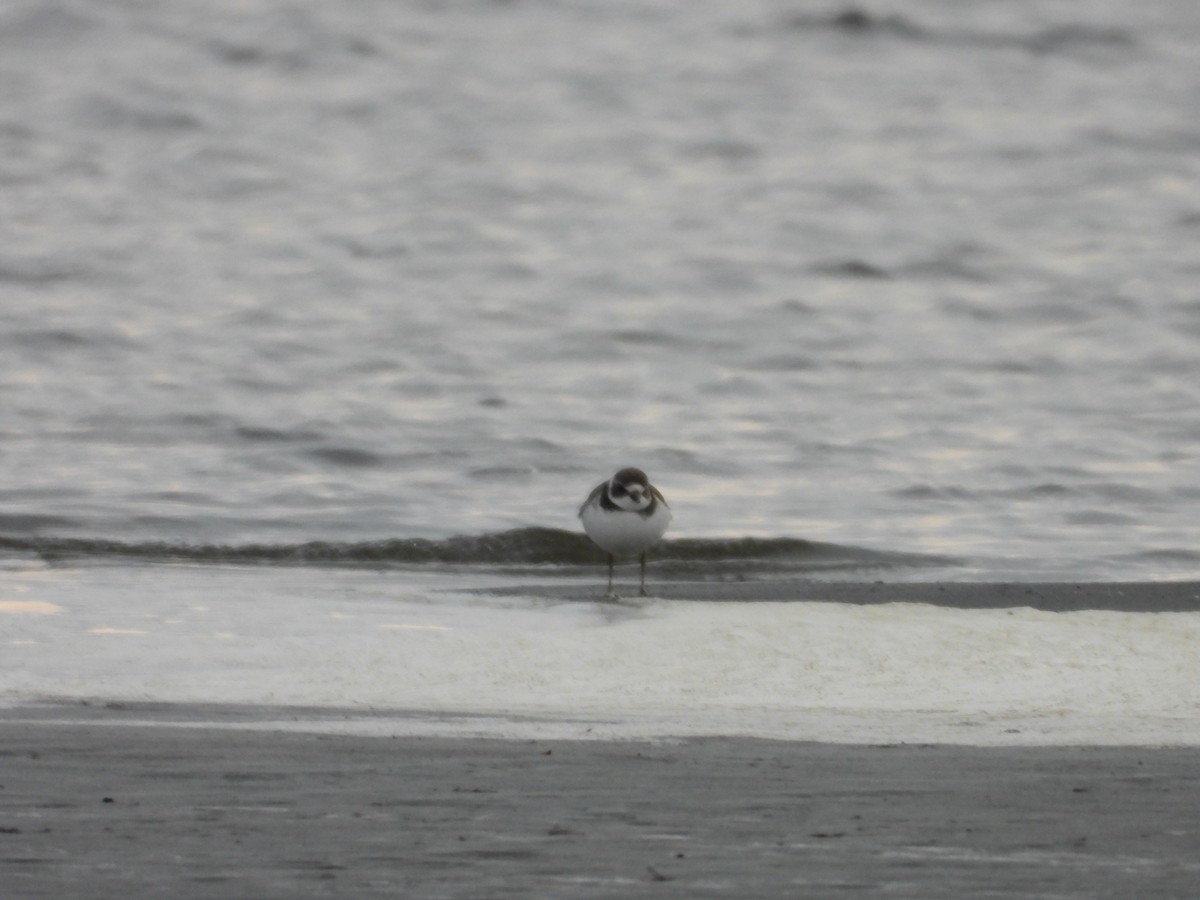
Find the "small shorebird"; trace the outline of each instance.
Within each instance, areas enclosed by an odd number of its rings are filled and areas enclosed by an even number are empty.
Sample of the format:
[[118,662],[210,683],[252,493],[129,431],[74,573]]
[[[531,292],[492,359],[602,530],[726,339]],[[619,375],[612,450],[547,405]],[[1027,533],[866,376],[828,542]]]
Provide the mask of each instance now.
[[606,597],[617,598],[613,588],[614,557],[640,555],[641,571],[640,595],[645,597],[646,551],[661,538],[672,518],[671,510],[661,492],[651,484],[643,471],[636,468],[622,468],[607,481],[595,487],[581,506],[578,513],[588,537],[608,554],[609,579]]

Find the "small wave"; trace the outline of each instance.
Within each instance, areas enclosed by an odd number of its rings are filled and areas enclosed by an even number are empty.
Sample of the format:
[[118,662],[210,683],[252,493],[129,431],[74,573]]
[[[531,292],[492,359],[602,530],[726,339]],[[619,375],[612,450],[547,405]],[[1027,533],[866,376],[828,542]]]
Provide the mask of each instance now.
[[43,350],[70,349],[85,346],[89,340],[79,333],[65,329],[37,329],[19,332],[13,335],[13,344]]
[[237,437],[249,442],[260,443],[285,443],[308,442],[321,440],[324,436],[321,432],[310,430],[284,430],[262,426],[250,425],[242,425],[234,428],[234,433]]
[[5,258],[0,260],[0,282],[39,286],[78,278],[83,273],[64,261],[48,258]]
[[1137,45],[1134,36],[1121,28],[1097,26],[1086,23],[1065,23],[1027,32],[1010,32],[964,29],[940,30],[926,27],[904,16],[894,14],[880,15],[852,6],[839,11],[824,15],[796,14],[787,19],[786,24],[793,29],[807,31],[835,31],[850,36],[866,38],[897,38],[906,40],[999,49],[1014,48],[1038,55],[1096,49],[1126,49]]
[[1162,548],[1130,555],[1130,559],[1144,560],[1169,563],[1176,563],[1192,565],[1200,563],[1200,550],[1188,548]]
[[331,447],[318,448],[309,452],[309,456],[322,462],[338,467],[359,468],[379,466],[384,462],[383,458],[376,454],[369,451],[354,447],[337,446]]
[[[128,542],[95,538],[0,537],[0,553],[37,556],[47,561],[132,560],[147,562],[336,566],[351,565],[395,566],[434,565],[499,567],[593,567],[603,562],[603,555],[583,534],[559,529],[528,527],[501,532],[436,539],[415,538],[360,542],[314,541],[290,544],[180,544],[165,542]],[[946,559],[815,542],[797,538],[683,538],[662,542],[653,553],[657,571],[665,577],[745,579],[748,571],[765,574],[798,574],[844,570],[949,565]]]
[[804,30],[813,29],[827,29],[855,35],[874,35],[878,34],[902,36],[908,38],[922,38],[928,36],[928,32],[909,20],[899,15],[874,15],[858,7],[849,7],[836,13],[821,15],[797,14],[790,17],[788,23],[791,27]]
[[1135,40],[1129,33],[1121,29],[1070,24],[1059,26],[1053,26],[1031,35],[1020,41],[1023,46],[1035,53],[1047,53],[1079,47],[1100,47],[1125,48],[1134,46]]
[[76,522],[66,517],[54,515],[27,513],[0,513],[0,528],[13,531],[29,533],[36,532],[42,529],[58,528],[76,526]]
[[[994,489],[975,489],[953,484],[942,485],[922,483],[905,486],[890,491],[891,496],[906,500],[948,502],[976,502],[995,499],[1013,501],[1070,499],[1074,501],[1085,500],[1099,500],[1131,506],[1149,506],[1163,504],[1169,498],[1163,493],[1128,484],[1087,482],[1076,484],[1067,484],[1055,482],[1038,482]],[[1174,491],[1171,496],[1178,497],[1180,492]]]
[[892,277],[890,273],[882,267],[858,258],[851,258],[843,260],[821,263],[814,266],[812,271],[822,276],[854,279],[885,280]]
[[[75,330],[60,328],[34,328],[15,331],[5,336],[4,343],[23,350],[31,350],[43,353],[59,353],[68,354],[75,351],[95,350],[101,352],[111,350],[118,351],[137,347],[136,341],[112,329],[94,328]],[[0,281],[7,280],[10,274],[0,266]]]
[[941,486],[926,484],[919,484],[897,489],[891,492],[892,496],[906,500],[925,501],[961,501],[975,499],[976,494],[968,489],[955,485]]

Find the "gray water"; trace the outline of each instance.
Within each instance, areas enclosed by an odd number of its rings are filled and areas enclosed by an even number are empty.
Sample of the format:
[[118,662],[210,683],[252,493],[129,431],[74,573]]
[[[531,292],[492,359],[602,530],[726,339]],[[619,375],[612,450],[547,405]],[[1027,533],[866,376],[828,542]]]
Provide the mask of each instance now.
[[1175,578],[1200,576],[1200,7],[1191,0],[972,3],[912,0],[853,8],[808,2],[315,2],[11,0],[0,6],[0,528],[4,537],[234,545],[484,535],[525,526],[576,530],[575,509],[591,487],[622,464],[645,467],[673,505],[677,538],[785,537],[954,559],[964,577]]

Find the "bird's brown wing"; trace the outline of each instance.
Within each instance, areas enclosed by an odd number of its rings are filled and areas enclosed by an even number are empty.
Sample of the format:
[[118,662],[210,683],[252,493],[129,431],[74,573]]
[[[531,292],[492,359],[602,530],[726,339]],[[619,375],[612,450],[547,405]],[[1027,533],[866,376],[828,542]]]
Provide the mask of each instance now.
[[607,482],[602,482],[593,489],[579,508],[577,515],[581,517],[584,510],[588,505],[601,496],[607,485]]

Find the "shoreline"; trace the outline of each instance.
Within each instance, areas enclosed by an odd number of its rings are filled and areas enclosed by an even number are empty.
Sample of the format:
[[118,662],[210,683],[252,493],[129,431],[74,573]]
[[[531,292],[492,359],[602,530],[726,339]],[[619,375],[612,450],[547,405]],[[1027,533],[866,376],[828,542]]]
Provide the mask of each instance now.
[[715,897],[842,896],[847,892],[910,898],[1017,897],[1060,895],[1172,898],[1189,895],[1200,873],[1195,854],[1200,783],[1194,776],[1194,750],[1144,747],[968,747],[905,745],[837,745],[736,738],[702,738],[665,742],[386,738],[215,729],[0,721],[5,760],[0,799],[0,875],[14,898],[172,896],[177,898],[379,896],[599,898],[621,896]]
[[193,700],[41,696],[10,699],[0,705],[0,727],[25,727],[115,729],[173,729],[178,731],[280,734],[391,740],[548,741],[572,744],[641,743],[666,745],[715,740],[808,744],[833,747],[898,746],[960,748],[967,750],[1042,748],[1082,748],[1195,750],[1200,744],[1194,716],[1101,716],[1064,709],[1047,712],[798,708],[779,712],[774,720],[757,713],[744,717],[664,709],[656,713],[538,708],[491,711],[479,708],[378,705],[327,705]]
[[[1029,608],[1045,612],[1072,612],[1095,611],[1143,613],[1200,613],[1200,581],[1123,582],[911,581],[900,582],[830,581],[815,579],[776,581],[654,581],[652,575],[647,586],[651,596],[643,600],[635,596],[635,586],[619,576],[615,585],[626,602],[673,600],[704,602],[726,602],[841,603],[861,606],[894,603],[922,604],[950,609],[977,610]],[[535,585],[520,584],[476,589],[472,593],[579,601],[603,601],[601,594],[590,585],[550,583],[543,581]]]

